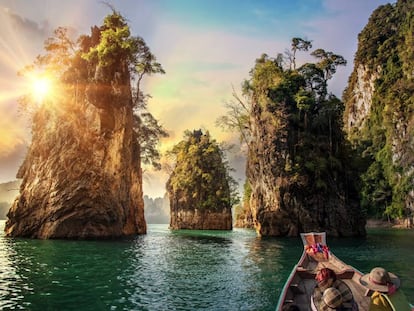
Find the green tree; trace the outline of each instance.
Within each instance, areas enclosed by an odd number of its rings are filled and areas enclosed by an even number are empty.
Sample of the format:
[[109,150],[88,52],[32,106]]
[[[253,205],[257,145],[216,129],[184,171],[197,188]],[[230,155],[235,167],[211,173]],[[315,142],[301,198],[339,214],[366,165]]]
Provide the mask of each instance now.
[[301,38],[296,37],[292,39],[291,48],[292,52],[291,54],[292,68],[290,69],[296,70],[296,53],[298,50],[301,51],[308,51],[311,47],[312,49],[312,41],[305,40]]
[[230,208],[239,202],[237,191],[237,184],[230,174],[231,170],[222,150],[215,140],[211,139],[209,132],[204,133],[200,130],[196,130],[192,132],[186,130],[184,140],[175,145],[168,155],[174,159],[175,164],[169,178],[167,185],[167,189],[185,199],[195,203],[193,208],[203,209],[220,210],[223,208]]
[[311,55],[321,60],[320,61],[317,65],[324,72],[325,76],[325,81],[326,81],[332,78],[332,77],[336,72],[337,66],[342,65],[346,65],[346,61],[342,56],[335,54],[332,52],[326,51],[322,49],[317,49],[311,53]]

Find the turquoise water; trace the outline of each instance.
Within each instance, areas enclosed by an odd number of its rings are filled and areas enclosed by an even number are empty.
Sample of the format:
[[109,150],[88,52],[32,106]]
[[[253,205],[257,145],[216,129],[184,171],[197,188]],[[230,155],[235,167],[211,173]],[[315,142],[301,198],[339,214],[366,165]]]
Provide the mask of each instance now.
[[[220,231],[169,231],[166,225],[149,225],[147,235],[121,241],[48,241],[6,238],[0,234],[0,310],[192,310],[274,310],[282,287],[293,266],[300,257],[302,249],[300,240],[296,238],[258,238],[252,230],[236,229],[230,232]],[[366,239],[329,239],[329,245],[336,255],[365,273],[374,266],[382,265],[402,277],[404,292],[414,302],[414,231],[386,230],[371,231]],[[4,221],[0,221],[0,231],[4,229]]]

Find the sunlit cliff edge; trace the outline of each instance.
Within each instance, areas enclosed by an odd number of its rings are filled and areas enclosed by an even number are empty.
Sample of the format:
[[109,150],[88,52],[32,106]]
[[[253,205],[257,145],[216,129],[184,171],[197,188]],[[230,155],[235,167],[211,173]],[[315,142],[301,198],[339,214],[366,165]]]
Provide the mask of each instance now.
[[[45,99],[33,116],[32,124],[32,142],[17,175],[22,181],[19,194],[9,211],[5,229],[5,235],[46,239],[62,238],[77,239],[113,238],[146,233],[142,187],[142,177],[140,151],[133,125],[133,110],[130,73],[127,62],[121,52],[109,65],[77,58],[62,78],[66,83],[57,97]],[[90,38],[85,37],[83,50],[88,51],[99,39],[99,29],[95,27]],[[113,15],[114,21],[119,16]]]

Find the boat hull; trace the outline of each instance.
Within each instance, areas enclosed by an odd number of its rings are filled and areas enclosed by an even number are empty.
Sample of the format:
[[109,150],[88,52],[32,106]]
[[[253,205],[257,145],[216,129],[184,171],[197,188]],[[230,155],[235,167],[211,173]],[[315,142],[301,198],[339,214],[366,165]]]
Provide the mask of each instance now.
[[317,252],[313,252],[312,247],[316,244],[326,246],[326,237],[325,233],[308,233],[301,235],[304,246],[304,250],[301,257],[298,262],[293,268],[282,290],[276,310],[281,311],[286,305],[293,304],[297,306],[302,310],[312,310],[312,303],[311,298],[313,294],[316,283],[315,277],[318,271],[323,268],[329,268],[336,272],[337,278],[342,280],[352,291],[354,300],[360,311],[369,310],[370,297],[366,295],[368,289],[362,285],[359,280],[363,274],[353,267],[345,263],[337,257],[330,251],[325,248]]

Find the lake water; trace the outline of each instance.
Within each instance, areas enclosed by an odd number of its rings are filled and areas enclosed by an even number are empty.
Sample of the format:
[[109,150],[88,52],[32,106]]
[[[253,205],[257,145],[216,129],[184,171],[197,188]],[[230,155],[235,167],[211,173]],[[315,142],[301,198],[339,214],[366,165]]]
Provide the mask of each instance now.
[[[297,238],[258,238],[253,230],[235,229],[229,232],[221,231],[169,231],[167,225],[149,225],[147,235],[121,241],[82,241],[36,240],[5,238],[3,233],[4,221],[0,221],[0,310],[235,310],[274,310],[281,290],[293,266],[298,260],[302,251],[301,241]],[[340,258],[364,272],[368,272],[372,267],[380,265],[401,276],[403,288],[410,301],[414,303],[414,231],[370,229],[367,239],[327,239],[331,250]]]

